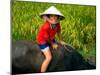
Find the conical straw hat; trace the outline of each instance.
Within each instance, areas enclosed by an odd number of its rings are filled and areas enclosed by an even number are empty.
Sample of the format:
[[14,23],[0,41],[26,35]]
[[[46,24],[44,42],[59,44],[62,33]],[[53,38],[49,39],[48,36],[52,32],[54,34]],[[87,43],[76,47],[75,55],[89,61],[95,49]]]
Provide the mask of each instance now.
[[61,20],[63,20],[65,18],[62,13],[58,10],[57,9],[56,7],[52,6],[46,10],[42,13],[40,15],[41,18],[44,14],[45,15],[53,14],[56,15],[61,16]]

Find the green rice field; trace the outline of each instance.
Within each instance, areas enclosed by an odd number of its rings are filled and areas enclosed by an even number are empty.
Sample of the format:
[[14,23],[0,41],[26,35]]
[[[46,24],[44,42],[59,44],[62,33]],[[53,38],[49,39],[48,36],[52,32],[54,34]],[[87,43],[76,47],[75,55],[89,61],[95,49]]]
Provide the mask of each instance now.
[[[65,19],[61,21],[62,35],[66,43],[70,44],[71,45],[76,48],[76,50],[80,52],[86,59],[90,58],[94,58],[95,60],[96,54],[96,6],[77,5],[75,4],[61,4],[49,3],[33,2],[24,2],[12,0],[11,11],[12,27],[11,25],[12,29],[12,40],[29,40],[36,41],[36,36],[40,26],[43,24],[43,18],[42,20],[39,16],[39,14],[43,12],[51,6],[55,6],[63,15],[64,13]],[[57,36],[56,38],[58,39]]]

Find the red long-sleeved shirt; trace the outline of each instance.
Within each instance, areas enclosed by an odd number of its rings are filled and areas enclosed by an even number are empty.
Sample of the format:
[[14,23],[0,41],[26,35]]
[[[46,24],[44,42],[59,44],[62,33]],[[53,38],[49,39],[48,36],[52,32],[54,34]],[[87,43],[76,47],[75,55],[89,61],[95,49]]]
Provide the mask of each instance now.
[[50,27],[50,24],[47,20],[42,26],[39,31],[37,35],[37,43],[40,44],[45,44],[47,39],[53,40],[54,39],[57,32],[61,32],[61,30],[60,23],[58,23],[56,27],[53,29]]

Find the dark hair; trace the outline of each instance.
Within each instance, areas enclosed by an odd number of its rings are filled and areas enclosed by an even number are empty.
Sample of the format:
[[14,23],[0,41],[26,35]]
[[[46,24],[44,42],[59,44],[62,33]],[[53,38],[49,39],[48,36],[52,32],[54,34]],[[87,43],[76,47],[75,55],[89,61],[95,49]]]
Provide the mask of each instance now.
[[[48,17],[50,17],[50,14],[45,15]],[[56,15],[56,16],[61,17],[59,15]],[[54,14],[55,15],[55,14]]]

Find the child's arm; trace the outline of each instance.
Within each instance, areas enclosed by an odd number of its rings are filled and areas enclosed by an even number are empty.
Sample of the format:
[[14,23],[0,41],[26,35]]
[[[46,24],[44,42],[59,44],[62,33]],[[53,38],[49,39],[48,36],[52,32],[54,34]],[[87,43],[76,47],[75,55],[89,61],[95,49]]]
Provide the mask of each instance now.
[[63,41],[63,39],[61,35],[61,32],[58,32],[58,35],[59,41]]
[[58,45],[54,43],[49,39],[48,38],[47,42],[53,49],[57,49]]
[[63,40],[62,35],[61,37],[61,32],[58,32],[58,36],[59,40],[62,45],[66,45],[66,44]]
[[65,43],[61,34],[61,29],[60,24],[58,24],[58,28],[57,32],[59,40],[62,45],[66,45],[66,43]]
[[52,46],[53,43],[52,42],[50,39],[47,39],[46,41],[48,44]]

